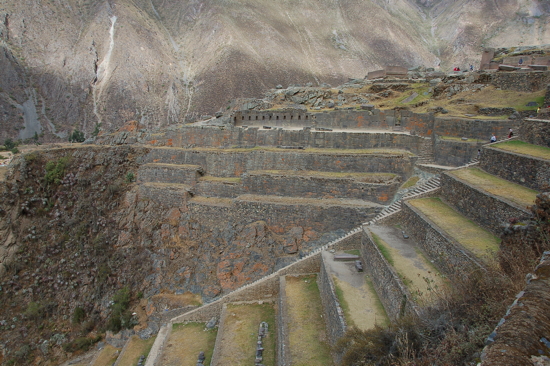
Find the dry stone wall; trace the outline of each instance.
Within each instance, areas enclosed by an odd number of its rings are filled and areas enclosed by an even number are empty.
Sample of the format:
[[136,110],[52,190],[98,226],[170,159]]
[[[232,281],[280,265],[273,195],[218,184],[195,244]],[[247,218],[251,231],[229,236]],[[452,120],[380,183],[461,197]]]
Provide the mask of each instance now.
[[335,172],[385,172],[398,174],[405,179],[412,174],[414,164],[417,158],[406,153],[400,154],[364,154],[289,152],[284,150],[278,151],[255,150],[245,151],[228,151],[220,150],[210,151],[187,149],[152,149],[147,158],[147,162],[174,164],[189,164],[201,166],[206,174],[221,177],[237,177],[246,172],[258,170],[305,170]]
[[[334,282],[331,274],[330,269],[324,259],[324,253],[321,254],[321,261],[320,272],[317,278],[317,283],[320,291],[321,299],[324,311],[324,318],[326,325],[327,334],[330,344],[334,347],[338,341],[345,333],[347,326],[339,300],[336,294]],[[342,353],[334,353],[333,355],[336,364],[340,364],[342,356]]]
[[137,179],[139,183],[149,182],[172,183],[178,183],[190,185],[195,185],[200,175],[200,166],[196,165],[184,165],[162,164],[144,164],[139,169]]
[[541,146],[550,147],[550,121],[546,120],[530,119],[525,119],[521,125],[519,129],[519,134],[521,137],[522,141]]
[[388,182],[377,184],[360,182],[354,179],[338,178],[323,178],[302,176],[298,177],[294,176],[286,176],[283,174],[252,173],[244,176],[242,180],[244,191],[253,194],[260,194],[290,196],[318,198],[350,198],[366,200],[382,204],[387,204],[387,202],[393,198],[401,183],[400,179],[394,179]]
[[434,158],[436,164],[447,166],[455,166],[455,167],[464,165],[468,163],[473,159],[477,157],[478,149],[481,149],[482,143],[478,142],[462,141],[456,141],[441,139],[435,139]]
[[441,174],[441,196],[461,213],[492,232],[494,235],[500,235],[504,225],[508,224],[508,219],[513,217],[518,218],[526,217],[531,215],[527,209],[511,202],[481,190],[458,178],[448,173]]
[[409,292],[391,266],[384,257],[376,245],[368,228],[364,226],[362,236],[361,255],[365,262],[365,267],[372,281],[376,291],[390,319],[395,320],[407,314],[417,314],[417,310]]
[[502,178],[539,191],[550,182],[550,160],[543,159],[514,153],[487,146],[483,148],[482,158],[480,161],[480,167],[487,172],[491,174],[496,175]]
[[406,201],[403,204],[402,219],[401,223],[405,229],[406,232],[410,235],[439,270],[450,278],[459,278],[467,276],[474,271],[485,268],[482,263],[431,222],[428,218]]

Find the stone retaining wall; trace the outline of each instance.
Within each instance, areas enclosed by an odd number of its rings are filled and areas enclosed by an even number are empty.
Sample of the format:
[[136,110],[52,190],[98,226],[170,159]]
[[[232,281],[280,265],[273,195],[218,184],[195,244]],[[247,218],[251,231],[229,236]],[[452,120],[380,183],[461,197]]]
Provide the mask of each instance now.
[[140,166],[137,177],[138,183],[152,182],[169,183],[178,183],[191,185],[195,185],[200,175],[199,171],[201,166],[195,165],[158,164],[145,164]]
[[473,272],[484,268],[482,263],[458,243],[456,242],[434,224],[423,214],[406,201],[403,204],[402,219],[401,223],[405,230],[415,241],[438,269],[444,274],[451,278],[463,278]]
[[503,226],[507,223],[509,218],[513,217],[520,218],[530,216],[530,211],[514,203],[484,191],[460,179],[449,173],[445,173],[441,175],[441,196],[461,213],[498,236],[502,233]]
[[413,301],[410,293],[394,270],[381,253],[373,239],[369,229],[367,227],[363,227],[361,251],[361,255],[364,260],[365,268],[384,307],[389,318],[394,321],[407,314],[417,314],[416,305]]
[[[324,259],[325,251],[321,257],[321,261],[320,272],[317,278],[317,283],[319,287],[321,299],[324,311],[324,318],[326,325],[328,339],[331,346],[334,347],[339,339],[345,334],[347,326],[339,300],[336,294],[334,282],[329,267]],[[343,354],[333,352],[333,356],[335,364],[339,365],[341,361]]]
[[498,149],[497,145],[485,146],[482,153],[482,158],[480,161],[480,167],[487,172],[505,179],[533,189],[539,191],[550,182],[550,160],[543,159],[525,155],[510,152]]
[[[248,128],[236,127],[186,127],[176,130],[171,130],[160,133],[140,135],[137,142],[156,147],[164,146],[169,147],[195,148],[199,147],[216,148],[230,148],[234,147],[249,148],[260,146],[286,146],[310,148],[366,149],[377,148],[404,149],[415,153],[419,152],[419,137],[401,133],[376,133],[345,131],[316,131],[315,129],[307,128],[300,130],[291,130],[279,128],[264,129],[257,126]],[[103,137],[99,144],[109,144],[117,135]],[[378,130],[382,127],[375,126]]]
[[139,199],[148,199],[168,207],[180,207],[184,205],[190,197],[189,191],[191,187],[182,185],[173,185],[165,184],[161,185],[149,184],[140,184],[138,190],[138,195]]
[[210,366],[216,366],[220,365],[219,358],[219,353],[221,349],[221,345],[223,338],[224,326],[227,316],[227,304],[223,304],[218,324],[218,331],[217,333],[212,356],[210,363]]
[[212,197],[217,197],[234,198],[245,193],[243,186],[240,182],[228,182],[209,180],[199,180],[197,184],[193,189],[194,193],[199,196]]
[[435,143],[434,156],[435,163],[439,165],[450,166],[454,166],[456,167],[464,165],[468,163],[473,159],[477,157],[478,149],[481,149],[482,143],[470,141],[461,141],[441,139],[436,139]]
[[525,119],[521,125],[519,129],[519,134],[521,137],[522,141],[541,146],[550,147],[550,120],[530,119]]
[[550,82],[550,72],[546,71],[533,71],[528,73],[520,72],[499,72],[491,74],[491,78],[490,81],[491,85],[504,90],[511,90],[525,92],[533,92],[545,89]]
[[418,158],[407,153],[399,154],[360,154],[289,152],[289,150],[273,151],[257,150],[243,151],[231,151],[217,150],[213,151],[178,149],[152,149],[147,158],[147,162],[174,164],[189,164],[201,166],[207,175],[222,177],[238,177],[247,171],[268,170],[303,170],[335,172],[383,172],[399,174],[405,181],[412,174],[414,163]]
[[377,184],[373,183],[364,183],[352,178],[325,178],[310,176],[285,176],[283,171],[283,174],[259,173],[254,173],[244,176],[242,180],[245,191],[252,194],[280,195],[285,196],[293,196],[310,198],[352,198],[366,200],[382,204],[387,204],[387,202],[393,198],[401,183],[401,179],[395,179],[385,182]]

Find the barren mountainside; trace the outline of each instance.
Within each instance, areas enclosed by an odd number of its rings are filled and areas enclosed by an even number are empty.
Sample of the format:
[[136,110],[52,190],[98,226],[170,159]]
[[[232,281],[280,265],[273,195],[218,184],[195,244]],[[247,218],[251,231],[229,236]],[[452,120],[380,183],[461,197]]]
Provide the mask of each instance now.
[[350,78],[363,78],[367,72],[390,65],[434,67],[441,63],[442,69],[449,69],[456,65],[478,64],[482,48],[550,43],[550,35],[547,28],[549,5],[547,1],[509,0],[458,0],[371,0],[367,1],[349,0],[251,1],[213,0],[209,1],[139,0],[100,1],[89,0],[4,1],[0,5],[0,141],[8,137],[25,139],[44,132],[47,139],[63,138],[75,128],[85,131],[88,137],[98,123],[104,130],[112,130],[130,120],[139,120],[142,126],[150,128],[193,119],[197,116],[231,108],[230,100],[240,97],[254,97],[279,84],[338,84]]

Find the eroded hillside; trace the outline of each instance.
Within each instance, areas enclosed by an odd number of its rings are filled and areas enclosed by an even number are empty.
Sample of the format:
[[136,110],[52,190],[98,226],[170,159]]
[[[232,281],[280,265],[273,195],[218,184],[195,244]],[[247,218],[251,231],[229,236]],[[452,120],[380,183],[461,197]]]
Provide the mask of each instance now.
[[227,108],[229,100],[237,97],[257,95],[278,84],[313,83],[340,83],[349,77],[362,78],[367,72],[389,65],[412,66],[441,66],[447,70],[457,64],[478,64],[479,47],[548,43],[547,21],[548,7],[545,2],[521,0],[498,1],[338,1],[269,2],[265,1],[116,1],[64,0],[51,2],[27,1],[4,2],[0,8],[1,69],[0,88],[0,138],[28,138],[45,133],[47,139],[63,138],[75,128],[91,133],[99,123],[103,129],[111,130],[130,120],[137,120],[149,128],[178,122]]

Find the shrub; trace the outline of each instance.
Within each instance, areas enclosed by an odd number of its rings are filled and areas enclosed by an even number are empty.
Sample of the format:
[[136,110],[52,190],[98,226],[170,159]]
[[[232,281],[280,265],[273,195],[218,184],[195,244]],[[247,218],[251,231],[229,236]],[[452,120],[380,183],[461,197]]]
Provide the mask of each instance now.
[[65,173],[65,169],[67,166],[69,161],[69,157],[63,157],[56,161],[49,161],[46,165],[45,170],[46,168],[46,173],[44,179],[47,184],[59,184]]
[[37,302],[30,302],[27,307],[25,314],[28,318],[35,320],[40,319],[43,317],[45,308],[39,303]]
[[69,135],[69,142],[76,142],[80,143],[85,141],[84,133],[82,132],[77,129],[75,130],[74,130],[72,134]]
[[102,336],[98,335],[98,336],[91,338],[85,337],[81,337],[77,338],[70,342],[64,345],[63,348],[66,352],[87,351],[91,346],[101,340]]
[[73,324],[79,324],[84,320],[85,316],[85,312],[83,308],[81,307],[76,307],[74,311],[72,316],[72,320]]
[[13,147],[15,148],[11,149],[11,151],[13,154],[17,154],[21,151],[16,147]]
[[135,176],[133,172],[128,172],[125,177],[125,181],[128,183],[130,183],[134,181],[135,180]]
[[130,302],[130,291],[128,287],[124,287],[117,292],[114,296],[112,302],[113,300],[112,312],[110,317],[107,323],[107,329],[112,331],[117,332],[124,328],[128,328],[132,325],[131,320],[132,316],[128,309]]
[[10,138],[6,138],[8,139],[5,139],[4,144],[5,149],[10,150],[11,150],[16,147],[16,143]]

